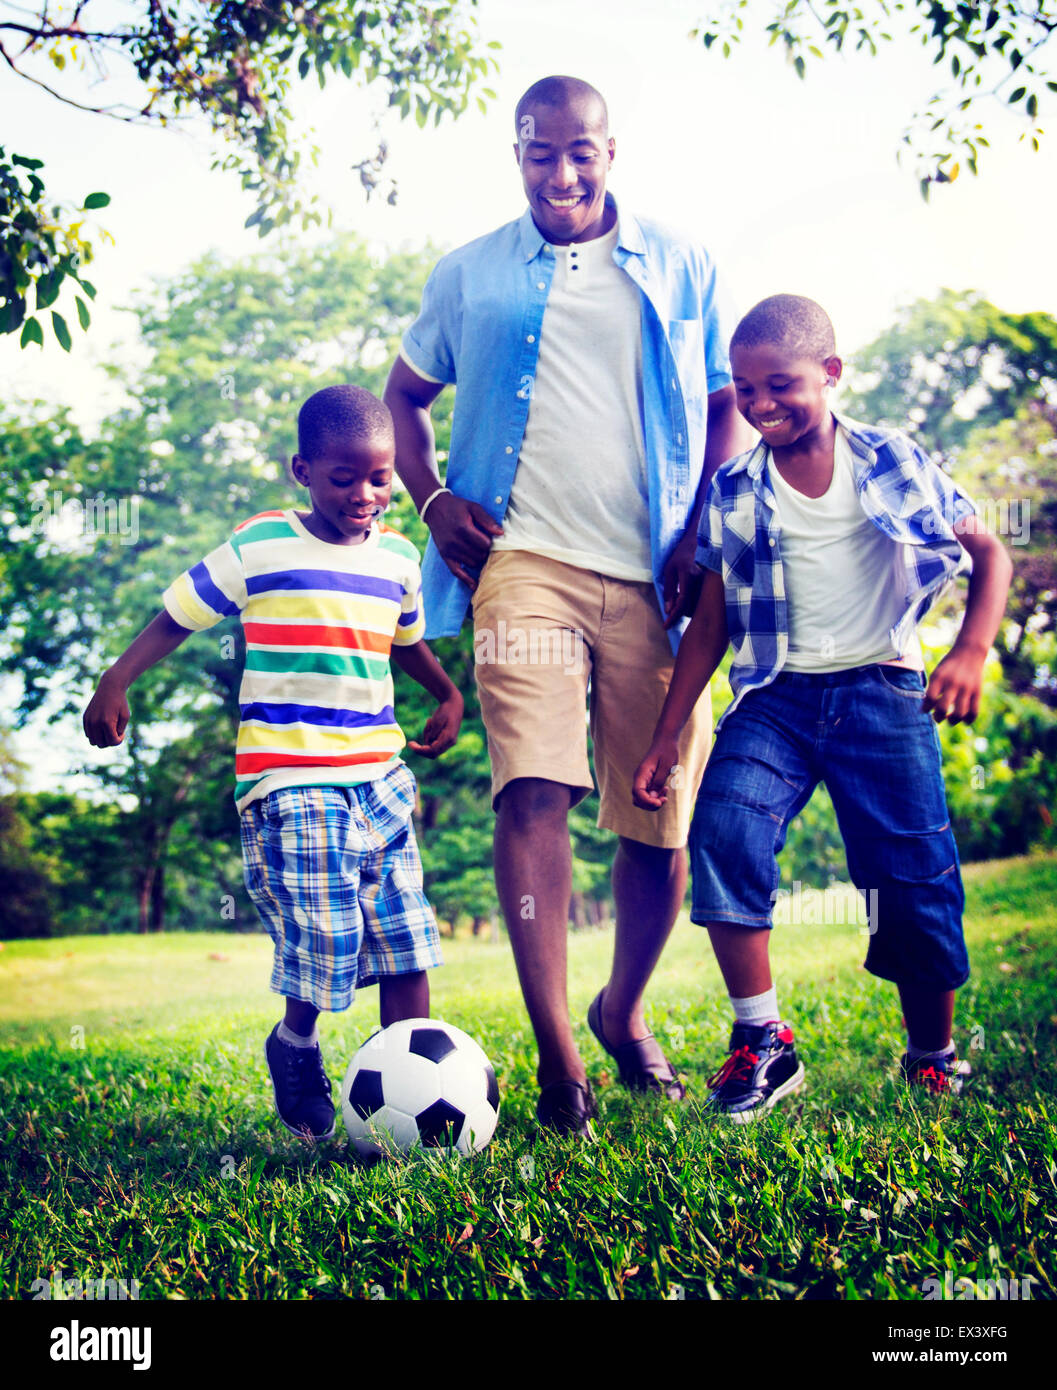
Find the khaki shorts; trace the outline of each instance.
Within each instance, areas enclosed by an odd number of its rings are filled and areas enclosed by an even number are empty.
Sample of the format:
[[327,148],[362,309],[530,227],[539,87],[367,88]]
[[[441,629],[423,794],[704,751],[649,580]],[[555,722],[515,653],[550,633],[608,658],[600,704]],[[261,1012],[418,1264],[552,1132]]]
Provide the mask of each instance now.
[[634,772],[648,750],[675,664],[652,584],[615,579],[525,551],[503,550],[490,553],[473,598],[476,679],[491,763],[493,808],[504,786],[518,777],[543,779],[570,786],[574,805],[592,790],[586,710],[590,690],[590,727],[600,799],[598,826],[641,843],[667,848],[683,847],[713,735],[709,691],[704,692],[680,739],[680,772],[670,781],[668,802],[655,814],[633,806],[631,791]]

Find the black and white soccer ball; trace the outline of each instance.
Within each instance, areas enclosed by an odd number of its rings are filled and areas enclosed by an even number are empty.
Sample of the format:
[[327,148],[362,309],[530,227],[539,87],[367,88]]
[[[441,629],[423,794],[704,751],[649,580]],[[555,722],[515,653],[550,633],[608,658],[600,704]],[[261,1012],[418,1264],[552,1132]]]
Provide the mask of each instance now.
[[495,1072],[482,1048],[462,1030],[440,1020],[424,1018],[399,1021],[375,1033],[361,1046],[349,1064],[341,1089],[342,1114],[350,1138],[360,1155],[373,1156],[382,1153],[408,1153],[418,1146],[467,1154],[483,1149],[492,1137],[498,1120],[499,1098]]

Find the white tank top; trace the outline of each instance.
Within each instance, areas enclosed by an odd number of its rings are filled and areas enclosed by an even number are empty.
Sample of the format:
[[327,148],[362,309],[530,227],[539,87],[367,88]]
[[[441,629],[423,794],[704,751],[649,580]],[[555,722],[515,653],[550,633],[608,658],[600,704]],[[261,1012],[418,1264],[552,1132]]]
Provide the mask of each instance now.
[[836,429],[833,478],[824,495],[810,499],[783,480],[769,452],[767,465],[781,529],[780,549],[788,610],[789,643],[785,669],[806,672],[828,672],[877,663],[894,663],[923,668],[922,654],[916,631],[903,654],[896,649],[889,633],[904,614],[907,579],[903,546],[885,535],[863,511],[855,479],[852,454],[842,427]]

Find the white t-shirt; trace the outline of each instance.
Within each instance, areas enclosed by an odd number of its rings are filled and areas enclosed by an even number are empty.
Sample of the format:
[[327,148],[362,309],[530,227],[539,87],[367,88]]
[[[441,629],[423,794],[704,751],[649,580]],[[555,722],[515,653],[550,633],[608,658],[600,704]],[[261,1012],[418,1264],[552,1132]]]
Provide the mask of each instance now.
[[833,477],[825,495],[809,498],[784,481],[769,452],[767,466],[781,528],[781,557],[788,610],[789,647],[784,669],[809,672],[828,672],[877,663],[891,663],[923,668],[921,646],[915,633],[901,660],[889,633],[905,612],[906,577],[904,547],[885,535],[863,511],[854,474],[853,457],[842,427],[837,427]]
[[556,263],[541,330],[540,347],[527,424],[503,526],[505,534],[492,542],[495,550],[523,549],[617,578],[641,582],[651,580],[649,517],[642,421],[641,316],[639,290],[611,258],[617,243],[616,225],[608,234],[587,242],[552,248]]

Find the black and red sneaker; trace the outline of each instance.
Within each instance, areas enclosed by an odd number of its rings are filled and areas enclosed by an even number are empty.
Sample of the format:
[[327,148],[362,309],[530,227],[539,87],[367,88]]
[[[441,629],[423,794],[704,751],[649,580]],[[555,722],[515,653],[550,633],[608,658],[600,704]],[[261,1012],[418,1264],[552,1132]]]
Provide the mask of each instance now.
[[959,1060],[953,1052],[947,1056],[926,1056],[909,1063],[906,1053],[901,1058],[901,1074],[908,1087],[915,1090],[924,1090],[936,1095],[961,1094],[965,1080],[971,1073],[971,1067],[967,1062]]
[[711,1091],[706,1104],[706,1111],[720,1115],[736,1123],[746,1123],[771,1109],[778,1101],[800,1089],[804,1085],[805,1070],[796,1053],[793,1032],[789,1024],[776,1021],[758,1025],[736,1022],[732,1031],[729,1056],[723,1066],[708,1081]]

